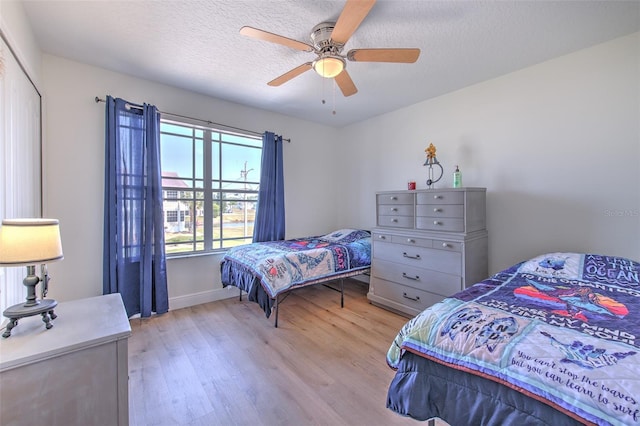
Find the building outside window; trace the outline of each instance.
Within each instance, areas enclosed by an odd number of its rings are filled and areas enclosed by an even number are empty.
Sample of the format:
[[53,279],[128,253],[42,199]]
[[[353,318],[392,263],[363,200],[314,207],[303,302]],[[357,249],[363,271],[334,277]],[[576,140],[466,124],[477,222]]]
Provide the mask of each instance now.
[[170,120],[161,119],[161,148],[163,199],[163,207],[165,214],[165,248],[168,256],[217,251],[241,244],[251,243],[252,238],[259,184],[262,140],[257,136]]

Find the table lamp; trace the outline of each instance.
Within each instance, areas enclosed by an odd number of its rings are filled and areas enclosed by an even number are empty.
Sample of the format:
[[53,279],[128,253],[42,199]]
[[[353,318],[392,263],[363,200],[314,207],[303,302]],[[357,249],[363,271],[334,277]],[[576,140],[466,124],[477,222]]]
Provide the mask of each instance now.
[[[24,303],[14,305],[8,308],[3,312],[3,316],[9,318],[9,322],[2,336],[6,338],[11,335],[11,330],[17,325],[20,318],[41,314],[47,330],[52,327],[51,320],[56,318],[54,308],[58,305],[54,299],[44,299],[48,290],[48,276],[44,264],[63,259],[63,254],[60,236],[58,219],[47,219],[31,218],[29,219],[4,219],[0,228],[0,266],[27,266],[27,275],[22,282],[27,288],[27,297]],[[39,282],[43,282],[42,299],[38,300],[36,296],[36,287]],[[36,276],[36,264],[42,264],[43,278]]]

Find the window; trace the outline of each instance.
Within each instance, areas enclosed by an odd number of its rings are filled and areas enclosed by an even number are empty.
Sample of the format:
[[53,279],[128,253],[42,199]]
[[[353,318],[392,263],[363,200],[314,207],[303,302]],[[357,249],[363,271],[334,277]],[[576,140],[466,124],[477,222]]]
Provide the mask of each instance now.
[[178,222],[178,212],[176,211],[166,211],[166,222],[169,223],[173,223]]
[[257,136],[162,119],[161,124],[161,149],[163,198],[163,207],[165,214],[165,243],[167,255],[215,251],[251,242],[259,187],[260,167],[262,151],[262,140]]

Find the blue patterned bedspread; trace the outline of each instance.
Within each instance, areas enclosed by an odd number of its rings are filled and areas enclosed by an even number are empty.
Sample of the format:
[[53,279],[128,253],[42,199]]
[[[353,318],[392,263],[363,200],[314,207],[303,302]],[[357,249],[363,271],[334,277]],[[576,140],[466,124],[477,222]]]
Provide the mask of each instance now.
[[[235,247],[229,250],[224,257],[222,263],[230,262],[233,267],[249,270],[251,274],[259,279],[266,292],[273,298],[278,294],[292,287],[340,273],[345,273],[349,271],[363,270],[369,268],[371,263],[371,236],[369,232],[364,230],[342,229],[326,235],[279,241],[256,243]],[[223,284],[227,285],[232,283],[225,283],[223,278]]]
[[581,421],[599,424],[628,425],[640,424],[640,264],[625,258],[589,254],[567,253],[549,253],[519,264],[427,309],[406,324],[396,337],[387,354],[387,363],[396,369],[405,350],[451,367],[494,380],[549,404]]

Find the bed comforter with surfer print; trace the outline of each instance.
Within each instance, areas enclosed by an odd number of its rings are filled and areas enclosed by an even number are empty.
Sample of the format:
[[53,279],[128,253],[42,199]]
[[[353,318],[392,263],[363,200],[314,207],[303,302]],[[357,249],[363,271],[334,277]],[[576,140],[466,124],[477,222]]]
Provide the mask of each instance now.
[[[388,351],[387,364],[397,370],[405,353],[411,353],[462,372],[491,380],[548,405],[580,422],[598,424],[627,425],[640,424],[640,263],[625,258],[583,253],[548,253],[509,268],[465,291],[429,308],[408,322],[399,332]],[[400,392],[412,392],[406,388]]]

